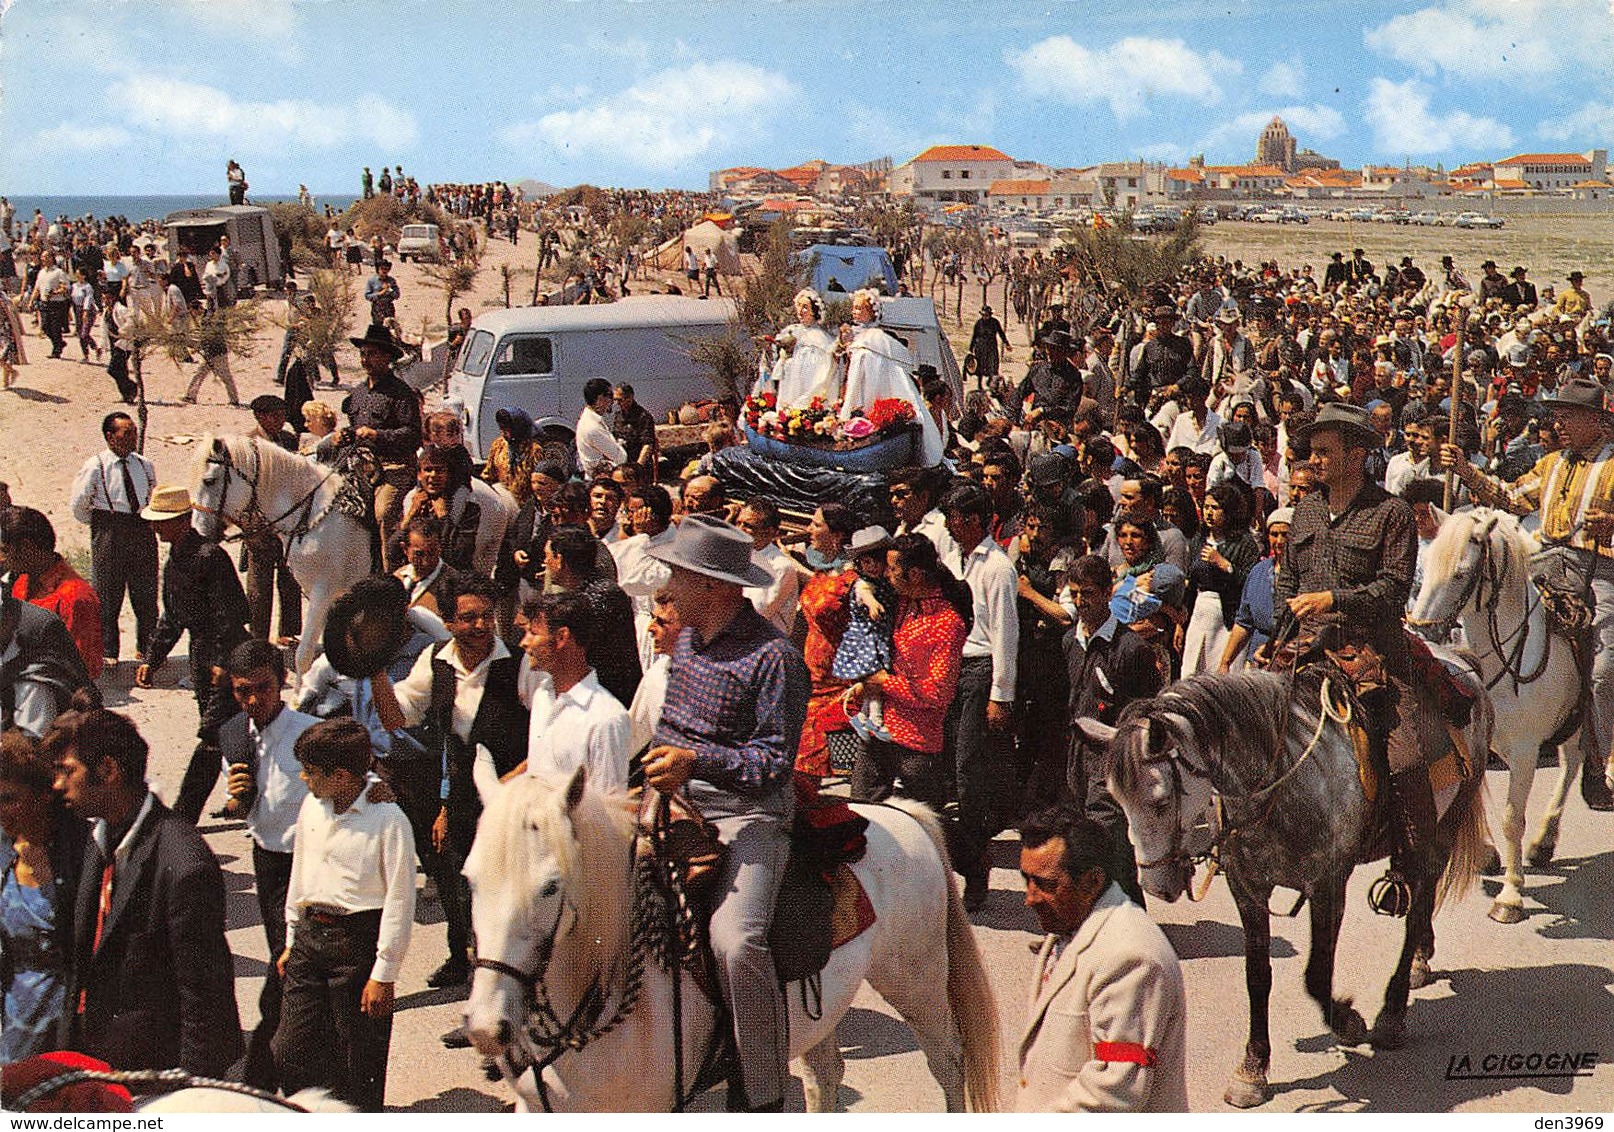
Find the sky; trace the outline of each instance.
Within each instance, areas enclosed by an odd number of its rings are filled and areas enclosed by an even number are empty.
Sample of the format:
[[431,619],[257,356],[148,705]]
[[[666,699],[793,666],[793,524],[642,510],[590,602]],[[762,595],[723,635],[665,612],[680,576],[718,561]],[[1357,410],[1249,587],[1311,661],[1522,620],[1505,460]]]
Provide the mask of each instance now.
[[1137,157],[1179,163],[1201,152],[1213,165],[1250,161],[1260,128],[1280,113],[1300,143],[1355,167],[1365,163],[1461,163],[1525,152],[1585,151],[1614,139],[1614,0],[1437,0],[1433,3],[1336,0],[1155,0],[1151,4],[972,0],[483,0],[0,0],[0,193],[89,194],[222,192],[226,160],[241,162],[256,195],[358,192],[360,166],[400,165],[423,182],[531,178],[553,183],[705,188],[709,171],[735,165],[784,166],[815,157],[847,164],[888,156],[899,165],[933,143],[979,143],[1062,168]]

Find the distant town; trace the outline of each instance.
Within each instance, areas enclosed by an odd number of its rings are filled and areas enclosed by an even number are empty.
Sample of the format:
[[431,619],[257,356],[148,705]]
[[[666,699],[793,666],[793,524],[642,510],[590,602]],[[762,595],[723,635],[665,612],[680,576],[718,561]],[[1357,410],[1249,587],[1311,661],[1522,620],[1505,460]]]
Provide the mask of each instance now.
[[1079,168],[1057,168],[1032,160],[1016,158],[987,144],[934,145],[900,166],[887,158],[851,166],[813,160],[782,170],[740,166],[710,173],[710,191],[738,199],[761,199],[763,212],[807,212],[833,201],[875,195],[911,200],[925,211],[965,205],[994,214],[1142,208],[1164,203],[1218,205],[1252,201],[1393,201],[1402,206],[1442,198],[1488,202],[1511,198],[1550,197],[1590,201],[1614,198],[1605,148],[1582,153],[1524,153],[1447,170],[1441,165],[1367,165],[1354,170],[1309,148],[1301,149],[1281,117],[1274,117],[1258,136],[1252,161],[1235,165],[1210,165],[1201,154],[1180,167],[1142,160],[1110,162]]

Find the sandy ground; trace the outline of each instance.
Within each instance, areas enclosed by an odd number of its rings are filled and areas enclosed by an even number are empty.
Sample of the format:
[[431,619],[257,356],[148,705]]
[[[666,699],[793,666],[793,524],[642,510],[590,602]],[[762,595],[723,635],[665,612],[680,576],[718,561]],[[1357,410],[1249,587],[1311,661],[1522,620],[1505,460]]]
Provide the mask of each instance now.
[[[1389,1055],[1335,1046],[1299,984],[1308,931],[1300,920],[1275,920],[1273,1011],[1275,1110],[1604,1111],[1614,1108],[1614,1004],[1607,956],[1614,925],[1607,897],[1614,879],[1610,816],[1591,814],[1571,795],[1558,864],[1531,878],[1525,924],[1500,926],[1484,918],[1492,884],[1438,919],[1437,983],[1414,996],[1408,1048]],[[104,369],[70,360],[48,361],[48,343],[35,335],[18,390],[0,394],[0,479],[11,483],[14,498],[51,515],[65,552],[85,552],[89,536],[67,510],[71,480],[81,461],[100,446],[98,422],[119,403]],[[440,908],[424,900],[400,986],[388,1091],[389,1104],[419,1111],[497,1111],[512,1100],[502,1085],[488,1085],[472,1052],[442,1050],[437,1036],[457,1023],[460,1008],[452,993],[425,990],[424,980],[446,954]],[[1190,1101],[1197,1110],[1225,1111],[1219,1098],[1242,1047],[1245,1014],[1238,922],[1224,884],[1217,883],[1204,903],[1151,907],[1182,956],[1190,1003]],[[842,1102],[861,1111],[936,1111],[941,1099],[908,1032],[867,988],[840,1031],[849,1064]],[[1033,922],[1022,906],[1013,844],[998,842],[991,901],[976,923],[1002,1016],[1005,1088],[1011,1086]],[[153,745],[152,782],[161,797],[173,798],[194,740],[195,701],[175,683],[185,664],[171,659],[155,690],[134,689],[128,658],[101,681],[110,707],[130,713]],[[147,448],[162,481],[189,483],[192,439],[217,430],[248,430],[250,414],[226,407],[222,390],[212,383],[195,408],[177,404],[188,377],[161,360],[147,377],[154,395]],[[242,1024],[252,1026],[266,956],[252,888],[249,842],[239,823],[203,827],[224,868]],[[1372,1018],[1399,943],[1396,926],[1366,914],[1361,895],[1371,877],[1360,870],[1341,942],[1338,984]],[[1447,1081],[1445,1068],[1453,1055],[1515,1051],[1598,1050],[1599,1066],[1590,1077],[1564,1081]],[[1332,246],[1353,247],[1345,225],[1281,230],[1223,224],[1206,240],[1211,249],[1252,258],[1279,253],[1287,262],[1303,246],[1319,266]],[[443,300],[413,265],[399,265],[404,326],[441,322]],[[499,305],[499,263],[530,264],[531,236],[517,248],[494,241],[469,306]],[[280,333],[270,326],[258,356],[234,364],[243,400],[270,390]],[[1497,234],[1440,231],[1433,256],[1414,252],[1427,269],[1443,246],[1474,265]],[[343,349],[339,362],[350,381],[360,376],[354,351]],[[1024,360],[1023,332],[1016,326],[1013,374]],[[949,328],[960,357],[969,321]],[[1593,299],[1607,298],[1611,283],[1593,278]],[[1400,249],[1403,229],[1383,229],[1383,237]],[[1557,276],[1574,263],[1594,264],[1591,257],[1550,265]],[[1543,774],[1530,810],[1542,810]],[[341,393],[321,389],[320,398],[338,405]],[[990,298],[1000,311],[1006,307],[996,286]],[[125,614],[125,640],[133,640],[132,619]],[[515,286],[530,294],[530,275]],[[1375,243],[1360,239],[1378,262]],[[714,1093],[702,1107],[722,1106]],[[1503,784],[1492,774],[1493,798]]]

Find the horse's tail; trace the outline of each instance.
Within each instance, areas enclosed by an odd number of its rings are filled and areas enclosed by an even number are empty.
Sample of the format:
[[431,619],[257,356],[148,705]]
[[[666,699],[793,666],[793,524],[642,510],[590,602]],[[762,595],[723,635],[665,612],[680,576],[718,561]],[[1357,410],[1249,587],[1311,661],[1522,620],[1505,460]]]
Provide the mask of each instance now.
[[897,798],[884,803],[903,810],[919,823],[933,843],[940,858],[946,880],[947,899],[946,922],[948,964],[947,995],[961,1042],[966,1106],[972,1112],[991,1112],[999,1110],[999,1023],[995,999],[984,968],[974,932],[966,913],[955,881],[942,823],[928,806]]
[[1460,899],[1464,897],[1481,871],[1489,855],[1488,828],[1483,769],[1461,783],[1446,818],[1453,825],[1452,849],[1436,889],[1435,908],[1437,912],[1448,899]]

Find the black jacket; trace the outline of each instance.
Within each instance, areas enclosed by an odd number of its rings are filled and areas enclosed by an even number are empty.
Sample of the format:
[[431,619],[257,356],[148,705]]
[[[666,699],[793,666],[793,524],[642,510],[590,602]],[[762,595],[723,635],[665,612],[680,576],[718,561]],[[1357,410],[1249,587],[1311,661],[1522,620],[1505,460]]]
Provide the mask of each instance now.
[[216,543],[205,540],[193,530],[173,547],[162,578],[163,610],[148,650],[148,661],[154,668],[164,662],[184,632],[189,632],[193,665],[221,665],[231,649],[248,639],[249,608],[237,574],[228,554]]
[[[73,967],[65,1029],[66,1045],[123,1069],[179,1067],[200,1075],[223,1076],[244,1049],[234,990],[233,964],[225,939],[224,892],[219,864],[195,827],[153,797],[150,809],[113,881],[112,898],[99,945],[92,952],[105,859],[92,839],[87,839],[74,914]],[[86,995],[83,1015],[75,1010],[81,989]]]

